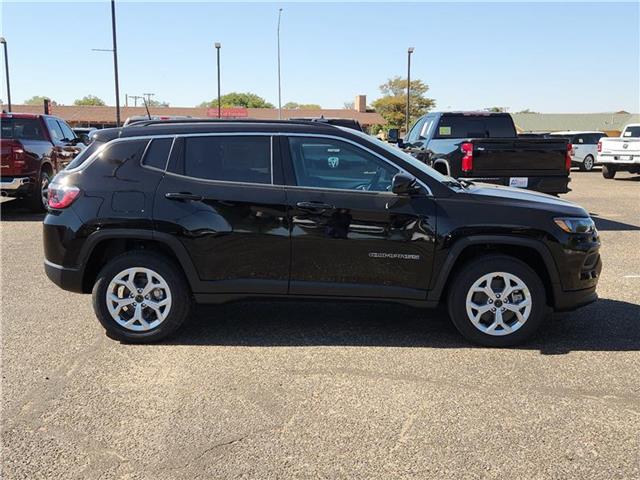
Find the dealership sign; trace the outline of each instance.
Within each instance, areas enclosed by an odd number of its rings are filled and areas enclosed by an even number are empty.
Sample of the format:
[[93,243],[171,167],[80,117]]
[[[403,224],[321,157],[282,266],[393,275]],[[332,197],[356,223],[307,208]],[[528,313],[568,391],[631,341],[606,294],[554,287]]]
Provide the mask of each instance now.
[[[232,107],[228,108],[221,108],[220,112],[220,116],[224,118],[228,118],[233,117],[233,118],[242,117],[248,117],[248,109],[243,107]],[[207,117],[218,117],[218,108],[207,108]]]

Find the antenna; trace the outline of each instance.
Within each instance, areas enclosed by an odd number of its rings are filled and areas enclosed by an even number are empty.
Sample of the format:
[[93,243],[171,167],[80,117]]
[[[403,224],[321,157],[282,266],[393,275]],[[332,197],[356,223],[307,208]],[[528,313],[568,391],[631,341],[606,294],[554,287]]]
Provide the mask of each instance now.
[[147,102],[145,98],[143,96],[143,100],[144,104],[147,114],[149,120],[151,120],[151,117]]

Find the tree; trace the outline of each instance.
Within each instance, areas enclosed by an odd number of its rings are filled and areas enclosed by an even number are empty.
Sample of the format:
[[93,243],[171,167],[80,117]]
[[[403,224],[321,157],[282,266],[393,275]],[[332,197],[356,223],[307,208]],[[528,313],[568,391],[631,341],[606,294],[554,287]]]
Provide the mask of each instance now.
[[282,108],[289,109],[321,109],[321,106],[317,104],[299,104],[295,102],[288,102],[282,106],[284,107]]
[[[390,79],[384,84],[379,87],[384,96],[372,102],[372,106],[387,122],[387,128],[404,128],[406,119],[406,98],[407,80],[397,76]],[[426,113],[435,106],[435,100],[424,96],[430,87],[420,80],[411,80],[410,124],[418,118]]]
[[[232,92],[221,96],[220,98],[221,102],[221,106],[226,108],[231,107],[258,108],[275,108],[274,105],[257,95],[249,92],[245,93]],[[198,106],[213,108],[217,107],[218,103],[217,98],[216,98],[209,102],[203,102]]]
[[169,102],[164,101],[160,101],[152,99],[151,98],[148,102],[147,100],[147,105],[150,107],[170,107]]
[[82,98],[74,100],[74,105],[79,106],[104,106],[105,102],[97,96],[91,95],[87,95]]
[[[45,99],[52,101],[49,97],[46,96],[42,96],[36,95],[24,101],[25,106],[26,105],[35,105],[42,106],[43,104]],[[51,103],[55,104],[55,101]]]
[[495,113],[501,113],[506,112],[506,107],[499,107],[495,106],[493,107],[487,108],[484,110],[490,112]]

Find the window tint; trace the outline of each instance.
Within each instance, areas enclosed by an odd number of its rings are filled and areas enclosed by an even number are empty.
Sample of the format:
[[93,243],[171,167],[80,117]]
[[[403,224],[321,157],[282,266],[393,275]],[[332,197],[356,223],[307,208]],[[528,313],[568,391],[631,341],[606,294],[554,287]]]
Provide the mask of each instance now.
[[60,142],[64,136],[60,127],[56,120],[51,118],[47,118],[46,121],[51,137],[54,142]]
[[435,138],[504,138],[515,137],[516,133],[511,119],[508,115],[477,116],[455,115],[444,115],[441,119],[435,134]]
[[1,134],[0,136],[4,139],[45,140],[45,139],[43,130],[39,119],[31,118],[10,118],[0,117]]
[[166,166],[171,146],[173,142],[173,138],[159,138],[153,140],[147,150],[142,164],[152,167],[164,170]]
[[310,187],[355,190],[384,191],[390,190],[392,178],[399,170],[372,154],[349,143],[333,139],[325,138],[289,137],[289,143],[297,185]]
[[184,174],[193,177],[212,180],[260,183],[271,184],[271,138],[266,136],[248,136],[244,137],[236,136],[212,136],[210,137],[188,137],[184,139]]

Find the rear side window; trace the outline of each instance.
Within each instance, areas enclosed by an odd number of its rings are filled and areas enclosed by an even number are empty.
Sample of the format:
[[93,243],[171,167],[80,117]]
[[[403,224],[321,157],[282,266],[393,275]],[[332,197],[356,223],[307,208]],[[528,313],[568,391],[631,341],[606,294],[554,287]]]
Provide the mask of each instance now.
[[515,137],[516,133],[511,118],[505,115],[479,116],[453,115],[445,115],[441,119],[435,134],[435,138],[506,138]]
[[45,140],[44,132],[43,131],[40,120],[35,118],[10,118],[0,117],[1,135],[2,139],[29,140]]
[[147,150],[142,163],[147,166],[163,170],[165,169],[173,140],[173,138],[159,138],[153,140]]
[[184,142],[184,175],[209,180],[227,181],[270,184],[272,180],[271,159],[271,138],[267,136],[206,136],[204,137],[185,137]]

